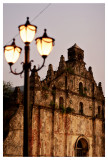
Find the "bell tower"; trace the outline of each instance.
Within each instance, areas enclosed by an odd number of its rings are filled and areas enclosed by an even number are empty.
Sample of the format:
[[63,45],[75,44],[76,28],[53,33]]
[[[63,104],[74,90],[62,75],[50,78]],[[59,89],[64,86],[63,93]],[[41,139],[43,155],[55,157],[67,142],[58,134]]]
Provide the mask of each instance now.
[[68,61],[83,61],[84,57],[84,50],[83,50],[75,43],[72,47],[68,49]]

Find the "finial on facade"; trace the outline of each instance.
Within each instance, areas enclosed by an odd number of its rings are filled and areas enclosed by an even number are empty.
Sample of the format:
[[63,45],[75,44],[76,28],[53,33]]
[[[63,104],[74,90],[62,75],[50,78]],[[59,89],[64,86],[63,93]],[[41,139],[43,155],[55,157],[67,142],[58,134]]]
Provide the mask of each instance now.
[[74,45],[75,46],[77,46],[76,42]]
[[60,60],[65,61],[65,59],[63,55],[61,55]]
[[92,72],[92,67],[91,66],[88,68],[89,72]]
[[53,66],[52,64],[49,64],[47,74],[47,78],[48,78],[52,79],[54,75]]
[[34,69],[36,69],[36,65],[34,65]]
[[91,72],[89,73],[93,75],[92,69],[91,65],[88,69],[88,71]]
[[61,55],[59,65],[58,70],[60,71],[65,69],[66,65],[65,59],[63,55]]
[[101,82],[99,82],[98,85],[98,87],[102,87]]
[[102,89],[102,85],[100,81],[98,84],[99,91],[100,90],[102,92],[103,92]]
[[36,66],[35,64],[32,70],[32,72],[38,72],[36,70]]
[[52,70],[53,70],[53,65],[51,64],[50,63],[48,68]]

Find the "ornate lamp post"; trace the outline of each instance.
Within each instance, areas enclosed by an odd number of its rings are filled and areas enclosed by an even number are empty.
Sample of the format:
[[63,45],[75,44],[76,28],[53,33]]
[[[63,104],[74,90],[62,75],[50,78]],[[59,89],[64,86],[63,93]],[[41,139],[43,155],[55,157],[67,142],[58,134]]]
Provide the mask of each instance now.
[[[13,41],[11,45],[8,45],[4,46],[4,52],[6,60],[8,63],[9,64],[11,73],[16,74],[14,75],[19,75],[23,73],[24,71],[24,126],[23,143],[23,156],[25,157],[30,156],[29,151],[29,141],[30,119],[30,113],[29,96],[29,72],[32,71],[31,66],[31,62],[33,62],[33,60],[30,61],[29,57],[29,53],[30,49],[29,45],[32,41],[33,40],[36,33],[37,27],[33,25],[30,24],[29,19],[27,16],[27,20],[25,24],[19,26],[18,29],[19,27],[20,36],[22,40],[25,44],[25,59],[23,63],[22,61],[23,67],[23,68],[21,72],[19,73],[13,72],[12,67],[12,66],[18,59],[20,55],[22,49],[15,44],[15,39],[13,39]],[[45,29],[42,37],[39,37],[34,40],[36,40],[37,48],[39,52],[43,59],[43,63],[42,66],[37,69],[38,72],[44,65],[46,57],[49,55],[54,45],[54,41],[56,41],[52,38],[47,36],[46,29]]]

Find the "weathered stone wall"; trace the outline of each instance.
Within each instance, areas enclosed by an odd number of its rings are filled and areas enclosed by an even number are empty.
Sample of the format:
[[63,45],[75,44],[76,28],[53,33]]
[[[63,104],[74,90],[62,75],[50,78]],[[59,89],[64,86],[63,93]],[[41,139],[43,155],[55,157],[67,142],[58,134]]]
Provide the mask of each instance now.
[[51,156],[51,148],[52,140],[51,142],[52,134],[52,115],[51,110],[47,109],[45,109],[38,107],[39,108],[35,107],[33,108],[32,125],[32,143],[33,145],[32,149],[33,147],[32,154],[34,156]]
[[[39,109],[39,107],[34,107],[33,110],[33,121],[32,125],[33,145],[33,152],[32,150],[33,156],[45,156],[43,157],[50,156],[60,157],[69,156],[75,156],[75,149],[74,151],[76,141],[79,136],[83,135],[88,139],[89,145],[89,151],[88,156],[92,156],[92,119],[88,117],[88,118],[84,116],[79,115],[67,114],[63,114],[58,110],[57,109],[54,113],[54,119],[52,119],[53,117],[52,109],[44,109],[43,107]],[[53,127],[54,124],[54,129]]]
[[[76,115],[67,115],[67,133],[70,144],[72,143],[73,144],[69,146],[71,146],[71,150],[72,156],[75,156],[75,144],[78,137],[83,135],[87,140],[88,138],[89,151],[88,156],[92,156],[92,122],[91,118],[87,118],[83,116],[78,115],[74,116]],[[70,134],[72,137],[73,138],[69,138]]]
[[[88,140],[89,149],[88,154],[89,157],[93,156],[93,143],[92,145],[93,139],[93,131],[92,120],[91,116],[80,115],[73,113],[69,114],[63,113],[56,109],[54,112],[54,118],[53,116],[53,112],[52,108],[47,107],[43,106],[35,106],[33,107],[32,118],[32,143],[31,141],[32,147],[32,156],[41,156],[48,157],[53,156],[57,157],[57,156],[61,157],[68,156],[75,156],[75,144],[78,137],[83,136]],[[23,108],[24,107],[20,106],[15,116],[11,119],[10,124],[10,130],[7,138],[5,139],[4,144],[4,156],[22,156],[23,154]],[[95,146],[95,156],[102,156],[102,152],[101,148],[102,144],[102,123],[101,119],[96,119],[95,122],[95,141],[96,139]]]
[[19,156],[17,157],[23,156],[23,106],[19,106],[19,109],[18,109],[16,114],[15,115],[11,120],[9,124],[9,133],[7,137],[4,142],[3,147],[3,155],[8,157],[12,157],[16,156],[14,157]]
[[102,157],[102,142],[103,144],[102,139],[103,139],[102,132],[102,121],[100,119],[96,119],[95,124],[95,137],[96,135],[95,139],[96,137],[96,142],[95,147],[96,155],[94,156],[98,157]]
[[[94,79],[92,69],[90,66],[88,70],[85,68],[84,55],[84,51],[79,47],[76,44],[69,49],[68,57],[68,61],[65,61],[63,54],[60,58],[59,66],[57,71],[53,71],[53,67],[51,64],[49,65],[46,77],[43,81],[40,81],[40,76],[39,78],[35,65],[30,78],[30,105],[33,106],[32,113],[32,137],[30,145],[32,152],[32,156],[54,157],[77,156],[78,146],[77,146],[79,141],[84,144],[86,155],[90,157],[95,156],[97,157],[105,155],[105,142],[104,144],[105,136],[104,129],[105,120],[103,115],[105,114],[104,97],[102,89],[101,82],[97,85]],[[4,142],[4,156],[23,156],[23,107],[19,107],[19,108],[15,116],[11,119],[10,124],[10,128],[8,136]],[[60,98],[62,98],[62,104],[60,104]],[[99,105],[100,107],[100,115],[99,112]],[[79,148],[81,148],[79,143]]]

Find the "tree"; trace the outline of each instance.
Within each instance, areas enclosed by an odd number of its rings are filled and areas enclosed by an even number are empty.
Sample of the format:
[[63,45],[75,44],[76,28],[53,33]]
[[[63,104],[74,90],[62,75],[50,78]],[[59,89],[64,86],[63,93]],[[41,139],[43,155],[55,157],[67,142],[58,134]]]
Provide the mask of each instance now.
[[9,132],[9,123],[11,119],[15,112],[16,111],[12,110],[12,105],[11,104],[13,97],[12,83],[11,82],[7,82],[3,81],[3,139],[4,141],[7,136]]
[[11,98],[12,92],[13,94],[12,87],[12,83],[11,82],[7,82],[3,81],[3,109],[7,108],[7,104],[9,104]]

